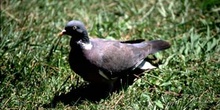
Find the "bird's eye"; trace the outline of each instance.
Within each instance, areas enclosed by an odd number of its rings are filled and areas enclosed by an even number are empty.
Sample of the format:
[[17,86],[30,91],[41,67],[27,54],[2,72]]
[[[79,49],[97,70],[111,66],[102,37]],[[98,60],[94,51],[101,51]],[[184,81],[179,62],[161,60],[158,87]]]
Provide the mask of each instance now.
[[75,26],[73,26],[73,30],[76,30],[78,28]]

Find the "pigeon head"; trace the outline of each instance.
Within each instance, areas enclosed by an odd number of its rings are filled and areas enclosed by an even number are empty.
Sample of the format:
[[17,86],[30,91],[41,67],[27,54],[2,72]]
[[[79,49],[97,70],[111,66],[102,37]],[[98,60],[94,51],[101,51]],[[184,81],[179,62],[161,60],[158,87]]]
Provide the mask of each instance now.
[[74,41],[78,41],[82,39],[87,39],[88,37],[87,31],[84,24],[80,21],[74,20],[70,21],[69,21],[62,32],[59,33],[59,36],[66,35],[68,35],[72,37],[73,40],[74,38]]

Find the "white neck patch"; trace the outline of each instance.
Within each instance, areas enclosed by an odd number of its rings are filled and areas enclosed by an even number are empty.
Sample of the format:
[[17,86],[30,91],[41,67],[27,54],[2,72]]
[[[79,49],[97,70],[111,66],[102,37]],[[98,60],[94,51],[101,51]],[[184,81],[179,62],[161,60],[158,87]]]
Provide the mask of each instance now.
[[92,42],[86,43],[80,42],[80,43],[83,49],[84,48],[86,50],[91,50],[93,46],[91,43]]

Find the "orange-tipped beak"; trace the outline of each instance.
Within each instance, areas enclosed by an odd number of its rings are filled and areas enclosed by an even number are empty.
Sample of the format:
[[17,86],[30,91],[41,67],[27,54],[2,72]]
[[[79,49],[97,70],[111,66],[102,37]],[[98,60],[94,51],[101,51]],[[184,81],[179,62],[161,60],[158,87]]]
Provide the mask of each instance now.
[[59,36],[61,36],[65,34],[66,30],[62,30],[58,35]]

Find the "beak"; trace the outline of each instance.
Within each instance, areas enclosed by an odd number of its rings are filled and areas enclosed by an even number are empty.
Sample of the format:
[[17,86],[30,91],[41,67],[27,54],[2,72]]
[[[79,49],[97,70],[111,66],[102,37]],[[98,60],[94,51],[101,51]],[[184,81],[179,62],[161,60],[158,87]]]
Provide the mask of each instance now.
[[64,30],[63,30],[57,35],[60,36],[61,36],[65,34],[66,32],[65,28]]

